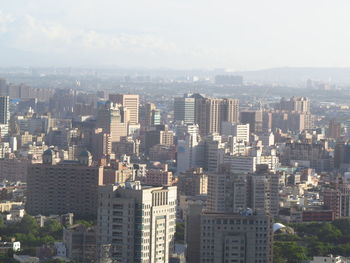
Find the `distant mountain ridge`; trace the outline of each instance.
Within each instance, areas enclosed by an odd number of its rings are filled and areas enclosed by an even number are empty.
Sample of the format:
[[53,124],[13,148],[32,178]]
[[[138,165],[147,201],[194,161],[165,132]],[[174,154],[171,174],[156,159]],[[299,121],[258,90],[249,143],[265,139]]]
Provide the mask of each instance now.
[[322,67],[282,67],[278,68],[274,68],[252,71],[238,71],[233,74],[242,75],[245,81],[246,82],[271,83],[279,83],[295,85],[305,85],[307,80],[310,79],[314,81],[319,81],[334,84],[350,84],[350,68]]

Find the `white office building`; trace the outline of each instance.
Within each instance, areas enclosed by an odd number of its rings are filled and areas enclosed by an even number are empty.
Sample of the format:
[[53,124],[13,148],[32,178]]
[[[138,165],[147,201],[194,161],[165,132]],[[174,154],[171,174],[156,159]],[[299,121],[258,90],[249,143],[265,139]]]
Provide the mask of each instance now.
[[[102,248],[109,248],[108,257],[113,261],[124,263],[167,263],[174,248],[174,237],[176,225],[176,210],[177,190],[177,186],[162,187],[141,186],[140,182],[135,181],[119,185],[100,186],[99,191],[97,226],[98,228],[98,246]],[[101,249],[103,252],[105,258],[106,253],[105,249]]]

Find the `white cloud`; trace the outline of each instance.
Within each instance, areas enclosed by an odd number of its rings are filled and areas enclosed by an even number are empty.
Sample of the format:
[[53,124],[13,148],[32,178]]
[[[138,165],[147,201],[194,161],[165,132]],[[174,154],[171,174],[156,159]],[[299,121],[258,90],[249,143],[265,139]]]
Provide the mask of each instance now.
[[99,63],[106,64],[122,63],[119,65],[136,66],[144,65],[152,67],[181,67],[182,63],[190,63],[191,60],[196,60],[202,63],[206,60],[211,59],[219,60],[224,57],[230,55],[229,51],[212,48],[194,47],[189,47],[185,45],[179,45],[165,39],[154,34],[144,33],[135,34],[119,32],[115,34],[96,31],[98,30],[84,30],[65,26],[59,23],[39,20],[32,16],[26,15],[17,25],[19,29],[13,36],[12,45],[19,50],[27,51],[41,55],[46,56],[50,55],[53,60],[52,64],[55,64],[55,57],[59,56],[60,60],[66,57],[69,60],[74,59],[78,62],[84,63],[84,61],[99,64]]
[[177,47],[174,43],[168,42],[158,36],[147,34],[138,35],[123,33],[113,34],[101,33],[94,30],[79,30],[72,28],[68,28],[60,24],[40,21],[30,15],[26,15],[25,22],[21,26],[21,33],[16,36],[16,44],[19,49],[25,45],[25,49],[38,50],[63,51],[71,49],[78,49],[82,51],[96,51],[100,50],[109,51],[121,51],[125,50],[132,51],[149,51],[172,52],[176,52]]
[[7,14],[3,13],[0,9],[0,33],[6,33],[8,30],[8,25],[13,22],[14,22],[14,19],[12,15],[11,14]]

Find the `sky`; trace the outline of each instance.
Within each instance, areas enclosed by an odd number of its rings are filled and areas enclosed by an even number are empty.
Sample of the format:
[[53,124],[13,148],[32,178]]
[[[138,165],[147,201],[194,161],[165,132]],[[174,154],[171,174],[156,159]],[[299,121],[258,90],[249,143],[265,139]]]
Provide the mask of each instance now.
[[145,68],[198,69],[226,68],[232,70],[252,70],[277,67],[350,67],[350,1],[345,0],[186,0],[27,0],[0,0],[0,67],[19,66],[45,67],[50,66],[90,67],[122,67],[126,68],[139,67]]

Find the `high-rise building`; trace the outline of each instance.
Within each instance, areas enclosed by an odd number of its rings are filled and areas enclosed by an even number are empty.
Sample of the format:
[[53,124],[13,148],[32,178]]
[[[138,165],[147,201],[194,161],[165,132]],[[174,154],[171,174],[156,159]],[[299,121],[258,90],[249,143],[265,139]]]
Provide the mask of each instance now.
[[322,190],[322,194],[325,208],[334,211],[336,218],[344,218],[350,217],[350,189],[349,174],[346,172],[342,178],[336,177],[333,187],[326,187]]
[[197,147],[199,143],[200,139],[199,133],[199,129],[198,125],[190,124],[186,126],[185,137],[183,140],[178,140],[177,147],[177,173],[185,172],[186,171],[191,168],[196,167],[197,167]]
[[9,97],[7,96],[0,96],[0,133],[1,137],[4,137],[8,135],[9,129],[10,112],[9,109]]
[[238,123],[239,119],[239,101],[236,99],[227,98],[223,99],[215,98],[208,98],[204,97],[199,94],[194,94],[190,96],[195,99],[195,123],[199,125],[200,130],[200,134],[203,136],[215,133],[221,133],[222,126],[222,122],[234,123]]
[[169,130],[168,126],[166,125],[158,125],[154,126],[149,130],[145,133],[145,148],[147,152],[151,149],[150,148],[154,146],[159,144],[162,145],[173,145],[174,141],[174,135],[173,131]]
[[195,98],[189,97],[186,95],[183,96],[185,97],[175,98],[174,103],[174,117],[175,121],[182,121],[186,124],[191,124],[195,123]]
[[225,213],[203,212],[201,216],[200,227],[200,262],[216,263],[219,262],[259,262],[272,263],[272,241],[273,237],[272,230],[272,221],[270,216],[266,215],[255,215],[249,211],[239,214]]
[[280,129],[284,132],[291,131],[296,132],[300,132],[304,130],[312,129],[314,125],[314,116],[309,113],[298,112],[294,111],[284,111],[277,110],[270,112],[264,112],[263,117],[264,121],[263,122],[263,129],[265,132],[276,129],[276,128]]
[[197,115],[196,118],[198,121],[199,126],[201,135],[207,135],[215,133],[219,133],[219,135],[221,131],[222,113],[221,105],[222,101],[221,99],[213,98],[204,98],[199,100],[198,99],[198,104],[196,100]]
[[174,248],[174,238],[176,223],[176,210],[177,188],[174,186],[155,187],[145,186],[141,186],[140,182],[129,182],[115,186],[112,185],[100,187],[98,204],[99,202],[97,226],[99,230],[98,234],[99,238],[98,243],[98,247],[109,247],[108,256],[111,260],[118,262],[152,263],[161,262],[165,263],[169,262],[169,258]]
[[249,143],[250,136],[249,129],[250,131],[249,124],[236,124],[234,128],[234,131],[233,136],[235,136],[236,137],[238,141],[246,142]]
[[249,173],[253,173],[256,171],[257,159],[256,157],[252,156],[245,156],[229,154],[230,155],[225,155],[223,158],[223,163],[225,163],[229,168],[232,173],[241,173],[245,174]]
[[301,113],[310,113],[310,100],[306,97],[292,97],[288,100],[287,100],[284,98],[282,98],[278,106],[278,109],[285,111],[293,111]]
[[144,107],[144,123],[145,127],[150,127],[154,125],[160,125],[161,123],[161,117],[160,110],[156,108],[155,104],[151,103],[147,103]]
[[207,208],[209,211],[221,213],[237,213],[248,208],[252,208],[256,214],[262,214],[277,215],[279,206],[278,199],[278,176],[273,173],[238,174],[231,173],[226,171],[222,171],[218,173],[208,173],[208,195]]
[[147,169],[146,174],[147,175],[141,178],[141,182],[146,185],[159,186],[171,186],[173,182],[173,176],[172,172],[168,170],[168,165],[166,164],[161,166],[163,167],[153,168]]
[[10,104],[9,97],[7,96],[0,96],[0,124],[8,124],[9,120],[10,120]]
[[346,134],[347,138],[350,138],[350,120],[347,120],[345,124],[346,130]]
[[240,124],[228,122],[222,122],[221,136],[222,135],[227,137],[230,136],[235,136],[237,140],[238,141],[245,142],[249,142],[250,138],[250,133],[249,124]]
[[58,162],[54,151],[48,148],[43,155],[43,164],[33,164],[28,166],[27,189],[27,199],[26,208],[28,213],[32,215],[46,215],[72,213],[78,217],[95,218],[97,213],[97,195],[98,185],[103,184],[103,167],[96,166],[92,166],[92,157],[90,153],[86,151],[82,152],[78,161],[66,161]]
[[257,133],[262,131],[262,124],[263,120],[262,111],[258,110],[259,111],[245,111],[241,112],[240,117],[241,123],[244,124],[249,124],[250,132],[251,133]]
[[91,137],[91,148],[94,159],[98,161],[99,160],[103,157],[104,157],[111,154],[112,152],[112,145],[111,141],[110,134],[106,133],[104,133],[102,128],[99,128],[94,130],[94,132]]
[[128,110],[130,118],[129,119],[130,124],[135,124],[139,123],[139,95],[125,94],[110,94],[109,96],[109,100],[115,103],[120,104]]
[[328,137],[331,138],[335,139],[339,139],[341,135],[341,124],[334,119],[331,119],[329,123],[328,133]]
[[8,94],[8,87],[7,83],[5,79],[0,78],[0,96],[7,96]]
[[226,121],[232,123],[238,123],[239,121],[239,101],[238,99],[225,98],[222,102],[222,121]]
[[112,143],[120,141],[120,137],[129,135],[128,134],[129,109],[128,110],[120,105],[109,102],[102,106],[98,111],[97,118],[97,127],[103,129],[103,132],[109,134],[111,142]]
[[229,173],[222,172],[218,173],[208,173],[208,192],[207,209],[212,212],[225,213],[225,212],[236,213],[248,207],[248,180],[246,175],[231,174]]
[[218,170],[220,165],[223,161],[224,151],[224,143],[222,143],[222,139],[220,135],[216,134],[214,134],[207,136],[204,140],[204,162],[205,164],[203,168],[208,171],[213,172],[219,171]]
[[301,164],[305,167],[313,168],[319,171],[323,171],[330,170],[333,166],[333,160],[330,156],[325,144],[321,142],[322,143],[312,143],[304,142],[306,143],[298,142],[287,142],[281,156],[281,163],[284,165],[290,165],[291,161],[297,162]]
[[[192,212],[188,213],[186,226],[191,226],[191,229],[186,229],[191,234],[191,238],[186,234],[187,248],[188,248],[187,257],[192,259],[194,263],[205,262],[261,262],[272,263],[272,219],[271,214],[277,212],[272,209],[272,206],[278,205],[278,177],[274,177],[269,174],[234,174],[227,171],[227,168],[223,167],[219,173],[208,173],[208,198],[206,206],[204,210],[200,207],[194,209]],[[198,243],[200,244],[199,249],[200,256],[196,258],[196,248],[198,251]],[[276,199],[276,203],[271,201],[272,197]],[[253,210],[247,207],[255,207]]]
[[183,195],[190,196],[205,195],[207,194],[208,184],[208,178],[207,174],[204,173],[202,168],[198,168],[190,170],[180,174],[178,178],[178,185],[179,193]]

